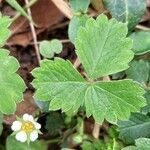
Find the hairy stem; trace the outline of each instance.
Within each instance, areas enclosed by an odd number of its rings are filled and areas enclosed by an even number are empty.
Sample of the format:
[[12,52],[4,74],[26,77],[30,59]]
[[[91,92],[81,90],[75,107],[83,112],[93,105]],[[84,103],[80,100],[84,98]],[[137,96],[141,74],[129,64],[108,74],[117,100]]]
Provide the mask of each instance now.
[[[30,26],[33,38],[35,50],[36,52],[38,63],[40,66],[40,61],[41,59],[38,46],[36,33],[35,28],[32,22],[28,23],[30,24]],[[27,9],[28,15],[32,17],[31,11],[30,8]],[[25,0],[27,6],[29,3],[29,1],[27,0]]]

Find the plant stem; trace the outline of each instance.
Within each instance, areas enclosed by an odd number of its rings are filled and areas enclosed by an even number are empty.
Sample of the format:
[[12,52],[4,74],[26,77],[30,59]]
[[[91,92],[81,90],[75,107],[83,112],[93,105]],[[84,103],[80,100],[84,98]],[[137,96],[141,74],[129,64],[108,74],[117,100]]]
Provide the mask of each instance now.
[[[32,34],[33,38],[34,45],[37,57],[38,62],[39,66],[40,64],[41,59],[38,46],[36,32],[34,26],[32,22],[29,22]],[[32,19],[32,16],[30,8],[28,8],[27,10],[29,17],[30,15]],[[25,0],[27,6],[28,4],[29,6],[29,1],[27,0]]]
[[96,123],[95,122],[92,134],[95,139],[98,139],[99,137],[99,136],[101,125]]
[[75,68],[78,68],[80,65],[80,61],[78,57],[77,57],[73,65],[74,65]]

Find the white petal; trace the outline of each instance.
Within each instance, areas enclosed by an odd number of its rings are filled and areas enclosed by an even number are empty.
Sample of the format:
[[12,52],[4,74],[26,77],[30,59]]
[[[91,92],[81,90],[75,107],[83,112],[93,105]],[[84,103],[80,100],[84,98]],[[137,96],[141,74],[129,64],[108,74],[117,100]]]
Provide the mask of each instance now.
[[25,142],[27,139],[27,134],[23,131],[21,131],[16,134],[16,139],[21,142]]
[[30,133],[30,139],[31,141],[35,141],[38,137],[38,133],[35,129],[34,131]]
[[31,121],[32,123],[33,119],[33,116],[28,114],[24,114],[23,116],[23,120],[26,121]]
[[35,128],[39,130],[41,128],[41,124],[40,124],[36,122],[34,122]]
[[11,127],[12,130],[15,131],[19,131],[21,129],[22,123],[19,121],[14,121]]

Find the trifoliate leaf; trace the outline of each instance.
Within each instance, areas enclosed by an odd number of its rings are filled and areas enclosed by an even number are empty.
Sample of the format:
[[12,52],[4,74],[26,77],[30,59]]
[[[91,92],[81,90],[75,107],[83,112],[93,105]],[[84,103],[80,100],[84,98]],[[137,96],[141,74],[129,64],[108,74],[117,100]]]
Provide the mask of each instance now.
[[104,0],[104,3],[106,7],[110,12],[112,16],[113,17],[117,19],[117,20],[128,24],[128,28],[131,29],[133,29],[135,25],[137,25],[141,19],[142,15],[143,16],[146,9],[146,0]]
[[46,143],[47,142],[42,141],[38,141],[32,142],[28,145],[25,141],[25,143],[22,143],[16,140],[14,136],[10,136],[7,138],[6,145],[6,150],[47,150],[47,146],[48,147]]
[[133,40],[133,45],[132,50],[134,51],[135,55],[140,55],[150,52],[150,32],[146,31],[138,31],[140,32],[136,32],[132,33],[129,37]]
[[9,17],[4,16],[4,17],[0,15],[0,47],[4,46],[4,45],[6,41],[10,35],[10,32],[8,28],[10,24],[10,20]]
[[61,42],[59,40],[55,39],[54,39],[50,41],[45,41],[47,40],[40,42],[40,46],[39,47],[41,55],[42,55],[47,58],[51,58],[54,57],[54,53],[59,54],[62,50],[63,47]]
[[62,59],[58,59],[53,60],[55,61],[49,60],[45,60],[41,62],[41,67],[35,69],[32,73],[35,78],[33,82],[34,87],[37,89],[35,96],[35,99],[46,101],[50,101],[50,110],[56,110],[61,109],[65,112],[69,111],[73,113],[73,112],[77,112],[80,106],[85,106],[87,116],[89,117],[92,115],[97,122],[102,123],[104,118],[112,123],[116,123],[118,119],[127,119],[129,116],[131,111],[137,111],[141,107],[145,105],[144,97],[142,98],[144,91],[139,85],[131,80],[104,82],[105,81],[92,83],[86,81],[73,67],[71,63]]
[[149,75],[150,69],[149,62],[147,61],[142,60],[136,61],[137,60],[133,61],[130,63],[130,65],[129,69],[126,70],[127,78],[133,79],[134,80],[143,84],[146,84],[147,83],[149,79]]
[[16,103],[20,102],[23,98],[23,93],[26,87],[22,79],[16,72],[17,71],[19,67],[19,63],[18,62],[14,57],[10,56],[9,57],[9,52],[6,50],[4,50],[0,49],[0,81],[1,85],[0,90],[0,112],[7,114],[11,114],[11,113],[15,112],[16,108]]
[[150,148],[150,139],[146,138],[140,138],[136,140],[135,141],[135,145],[137,146],[129,146],[122,149],[123,150],[149,150]]
[[3,130],[3,124],[2,126],[3,120],[3,115],[0,111],[0,136]]
[[105,15],[101,15],[95,20],[91,18],[87,20],[85,27],[81,27],[81,29],[79,30],[75,44],[77,51],[76,51],[85,70],[88,76],[93,79],[104,76],[116,73],[126,69],[129,67],[128,64],[132,59],[134,55],[132,51],[130,50],[132,47],[132,41],[128,38],[126,38],[127,30],[127,29],[126,25],[122,23],[118,23],[115,19],[108,20],[108,19]]
[[128,121],[119,121],[118,125],[119,127],[120,133],[119,137],[127,144],[132,143],[134,143],[134,140],[141,137],[150,137],[150,117],[139,113],[133,113]]
[[80,27],[83,26],[84,27],[86,22],[89,17],[86,15],[83,15],[79,16],[73,16],[73,17],[70,22],[69,25],[68,32],[69,36],[69,40],[70,39],[73,44],[77,36],[77,33]]
[[81,12],[86,13],[88,8],[88,7],[90,3],[90,0],[69,0],[71,7],[71,8],[73,11],[74,12],[80,12],[83,13]]

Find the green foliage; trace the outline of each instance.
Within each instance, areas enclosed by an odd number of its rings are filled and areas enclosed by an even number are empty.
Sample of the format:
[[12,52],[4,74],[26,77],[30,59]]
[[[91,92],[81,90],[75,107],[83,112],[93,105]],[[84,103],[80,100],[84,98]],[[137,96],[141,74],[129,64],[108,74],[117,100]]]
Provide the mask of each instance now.
[[132,59],[134,55],[132,51],[130,50],[132,47],[132,41],[128,38],[126,38],[127,33],[127,29],[125,24],[121,23],[119,23],[114,19],[108,20],[108,19],[105,15],[101,15],[95,20],[91,18],[87,20],[85,27],[81,27],[78,33],[77,39],[75,44],[77,51],[76,51],[79,58],[87,74],[90,78],[95,79],[99,77],[105,76],[119,72],[128,68],[128,64]]
[[72,65],[69,61],[65,61],[57,58],[53,61],[49,60],[45,60],[41,62],[41,67],[36,69],[32,72],[35,79],[33,82],[34,87],[37,89],[35,96],[35,99],[46,101],[50,101],[50,110],[56,110],[61,109],[65,112],[69,111],[73,113],[77,111],[79,107],[84,105],[86,108],[86,113],[89,118],[92,114],[96,121],[101,123],[105,118],[112,123],[116,123],[117,119],[125,119],[129,117],[130,111],[137,111],[139,107],[144,106],[144,100],[141,96],[144,92],[139,86],[139,85],[135,83],[130,80],[119,81],[103,82],[90,83],[85,81],[85,79],[74,69]]
[[73,16],[73,17],[70,22],[69,25],[68,32],[69,36],[69,40],[70,39],[72,43],[74,43],[77,36],[77,33],[80,27],[83,26],[84,27],[86,22],[89,17],[86,15],[80,15],[78,16]]
[[54,39],[50,41],[45,41],[47,40],[40,42],[40,46],[39,47],[41,55],[47,58],[51,58],[54,57],[54,53],[59,54],[62,50],[63,47],[61,42],[59,40],[55,39]]
[[120,133],[119,137],[126,143],[128,144],[130,143],[134,143],[134,140],[141,137],[150,137],[150,117],[146,115],[139,113],[133,113],[130,117],[128,121],[119,121],[118,125],[119,127]]
[[109,139],[106,143],[101,140],[95,140],[92,142],[88,141],[84,141],[82,145],[81,146],[83,150],[120,150],[122,146],[119,144],[121,143],[119,143],[114,139]]
[[135,55],[139,55],[147,53],[150,51],[150,32],[146,31],[138,31],[140,32],[136,32],[132,33],[129,37],[133,40],[133,46],[132,50],[134,51]]
[[34,143],[30,143],[29,146],[27,143],[23,143],[16,141],[15,137],[14,136],[10,136],[7,138],[6,145],[6,150],[47,150],[47,144],[43,141],[35,141]]
[[[57,58],[53,61],[49,60],[45,60],[41,62],[41,67],[34,70],[32,73],[35,78],[33,82],[34,87],[37,89],[35,96],[35,99],[42,101],[50,101],[49,110],[56,110],[61,109],[65,112],[76,113],[80,107],[84,106],[86,109],[86,113],[87,117],[93,116],[96,122],[103,123],[104,118],[112,123],[116,123],[118,119],[122,120],[128,118],[131,111],[137,111],[141,107],[145,105],[144,98],[142,98],[144,91],[138,84],[130,80],[117,81],[103,82],[100,81],[96,82],[87,82],[72,65],[69,61],[62,60],[62,59]],[[101,15],[95,20],[90,18],[87,22],[85,28],[81,28],[77,37],[76,47],[77,49],[77,53],[89,77],[94,79],[120,71],[125,69],[128,67],[128,63],[133,57],[133,53],[130,49],[131,47],[131,43],[130,39],[126,38],[127,31],[126,27],[123,23],[119,23],[113,19],[109,21],[105,15]],[[89,37],[93,37],[92,39]]]
[[10,32],[8,28],[10,24],[10,20],[9,17],[5,16],[1,16],[1,13],[0,15],[0,47],[4,46],[4,45],[6,41],[10,35]]
[[1,65],[0,72],[0,81],[1,85],[0,92],[1,97],[0,98],[0,110],[1,112],[6,114],[10,114],[14,112],[15,112],[16,108],[16,103],[20,102],[23,98],[23,93],[26,87],[22,79],[16,72],[17,71],[19,67],[19,63],[18,62],[14,57],[10,56],[9,57],[9,52],[6,50],[2,50],[1,48],[0,53],[0,67]]
[[136,140],[135,141],[136,146],[129,146],[125,148],[121,149],[124,150],[149,150],[150,148],[150,139],[144,138],[140,138]]
[[[16,108],[16,103],[20,102],[23,98],[23,93],[25,89],[25,85],[22,79],[21,78],[16,72],[19,68],[20,67],[18,62],[14,57],[10,56],[8,51],[4,49],[0,49],[0,67],[1,65],[0,72],[0,80],[1,84],[0,93],[1,97],[0,98],[0,112],[7,114],[10,114],[15,112]],[[10,32],[8,29],[9,23],[10,25],[10,20],[8,17],[4,17],[0,16],[0,48],[4,45],[6,41],[10,34]]]
[[3,130],[3,124],[2,126],[3,120],[3,116],[1,112],[0,115],[0,136]]
[[143,109],[142,107],[142,112],[148,114],[146,113],[150,112],[150,89],[147,89],[145,95],[144,95],[147,102],[147,104]]
[[112,16],[113,17],[117,19],[117,20],[128,24],[128,28],[131,29],[133,29],[134,26],[138,24],[141,19],[142,15],[143,16],[146,9],[146,0],[104,0],[104,3],[106,7],[110,12]]
[[83,1],[79,0],[69,0],[71,6],[71,10],[72,8],[73,12],[77,13],[76,12],[86,13],[87,10],[90,3],[90,0],[81,0]]
[[57,112],[50,112],[46,119],[46,126],[45,127],[51,135],[55,135],[59,133],[59,130],[60,132],[63,127],[64,129],[64,123],[62,115],[61,115]]
[[148,82],[149,78],[150,68],[149,63],[148,61],[140,60],[138,61],[132,61],[130,65],[130,68],[127,70],[126,71],[127,77],[143,84],[146,84]]

